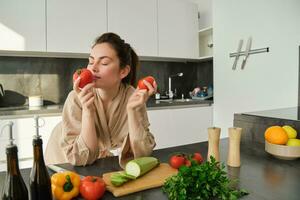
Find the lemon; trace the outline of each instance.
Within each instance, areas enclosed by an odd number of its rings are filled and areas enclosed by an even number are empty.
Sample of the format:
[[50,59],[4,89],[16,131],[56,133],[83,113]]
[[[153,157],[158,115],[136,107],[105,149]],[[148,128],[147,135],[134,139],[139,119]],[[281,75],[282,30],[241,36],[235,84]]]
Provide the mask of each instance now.
[[293,127],[286,125],[282,127],[286,132],[287,132],[288,136],[289,139],[293,139],[297,137],[297,132]]
[[289,139],[286,145],[289,146],[300,146],[300,139]]

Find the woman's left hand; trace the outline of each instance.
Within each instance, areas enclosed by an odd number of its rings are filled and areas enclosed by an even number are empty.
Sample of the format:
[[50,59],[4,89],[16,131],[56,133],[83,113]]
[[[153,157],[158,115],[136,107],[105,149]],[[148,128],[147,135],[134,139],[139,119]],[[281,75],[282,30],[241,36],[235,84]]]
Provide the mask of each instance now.
[[127,109],[132,110],[142,107],[147,101],[151,95],[155,94],[157,91],[157,84],[154,80],[153,85],[153,86],[148,82],[145,80],[144,79],[144,83],[148,88],[148,90],[144,89],[141,89],[137,88],[131,96],[128,101],[127,105]]

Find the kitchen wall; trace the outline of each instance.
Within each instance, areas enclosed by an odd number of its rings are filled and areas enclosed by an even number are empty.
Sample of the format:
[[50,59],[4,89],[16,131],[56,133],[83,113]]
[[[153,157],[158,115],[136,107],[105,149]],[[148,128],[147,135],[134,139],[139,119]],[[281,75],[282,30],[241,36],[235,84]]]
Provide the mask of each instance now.
[[[299,25],[300,17],[300,1],[296,0],[280,1],[282,0],[264,0],[266,1],[254,0],[250,1],[244,0],[231,0],[227,1],[219,0],[214,0],[213,5],[214,49],[214,124],[221,127],[223,136],[227,136],[227,128],[233,125],[233,121],[234,113],[248,112],[262,110],[297,106],[298,100],[298,83],[299,61],[300,27]],[[229,57],[229,53],[236,51],[239,39],[244,39],[243,52],[245,49],[248,36],[252,36],[252,49],[270,47],[270,52],[258,54],[250,55],[248,59],[244,70],[240,70],[242,58],[240,58],[237,66],[237,70],[233,71],[232,66],[234,59]]]
[[[8,57],[2,56],[0,59],[0,84],[2,84],[6,92],[4,100],[0,106],[15,106],[28,104],[27,99],[28,96],[37,95],[42,95],[45,101],[44,104],[62,104],[66,98],[68,93],[72,90],[72,74],[79,66],[86,66],[87,62],[87,59],[68,58],[48,58],[26,57]],[[168,76],[180,72],[184,73],[184,77],[176,77],[172,78],[172,89],[176,88],[178,96],[181,97],[182,92],[186,97],[189,91],[198,86],[206,86],[213,83],[213,74],[212,61],[208,61],[200,63],[184,62],[141,61],[141,66],[138,74],[138,78],[143,77],[147,75],[151,75],[155,77],[158,83],[160,92],[163,93],[168,90]]]

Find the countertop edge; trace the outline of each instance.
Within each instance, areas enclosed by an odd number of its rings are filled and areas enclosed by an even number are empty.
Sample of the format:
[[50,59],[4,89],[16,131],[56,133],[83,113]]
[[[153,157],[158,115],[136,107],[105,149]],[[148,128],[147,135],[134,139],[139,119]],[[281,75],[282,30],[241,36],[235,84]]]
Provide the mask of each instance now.
[[[32,110],[19,110],[5,111],[5,114],[0,113],[0,120],[5,120],[23,118],[29,118],[35,116],[33,115],[38,115],[42,117],[61,116],[61,115],[63,108],[58,108],[60,109],[52,109]],[[198,107],[205,107],[212,106],[213,103],[204,102],[206,103],[201,102],[201,103],[188,104],[180,105],[176,104],[172,105],[152,106],[148,106],[147,109],[147,110],[151,111],[154,110],[173,109],[180,109]]]

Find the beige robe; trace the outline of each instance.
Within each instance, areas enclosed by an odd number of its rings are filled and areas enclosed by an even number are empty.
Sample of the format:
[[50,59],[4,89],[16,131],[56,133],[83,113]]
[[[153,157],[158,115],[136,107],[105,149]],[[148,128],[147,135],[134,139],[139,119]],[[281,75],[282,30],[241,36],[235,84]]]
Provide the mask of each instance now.
[[95,99],[94,103],[95,107],[94,120],[96,132],[98,139],[98,149],[89,149],[80,134],[82,125],[82,106],[75,92],[71,91],[67,98],[63,109],[62,120],[54,129],[47,145],[45,156],[45,162],[49,164],[70,163],[74,165],[83,165],[92,164],[96,159],[114,155],[109,151],[120,148],[119,158],[120,166],[123,167],[130,160],[137,157],[145,156],[149,156],[155,146],[154,136],[149,131],[149,125],[145,104],[143,108],[136,111],[135,116],[136,120],[131,123],[137,123],[137,130],[133,130],[129,132],[128,120],[126,106],[129,98],[134,91],[132,86],[121,84],[119,92],[106,111],[104,111],[102,101],[99,94],[98,89],[95,89]]

